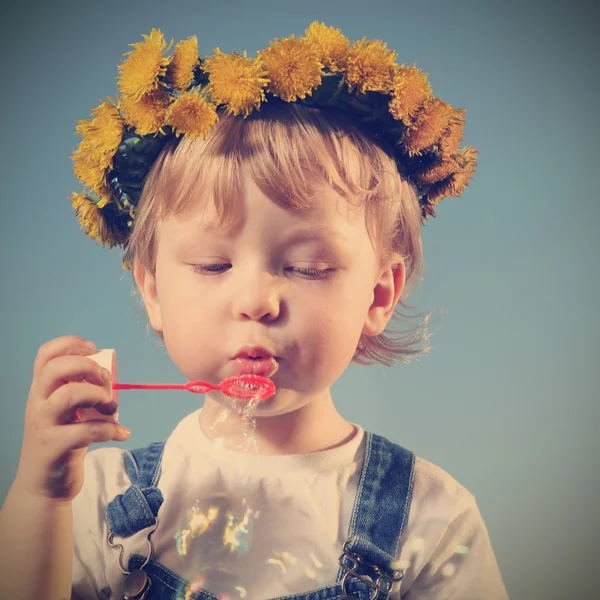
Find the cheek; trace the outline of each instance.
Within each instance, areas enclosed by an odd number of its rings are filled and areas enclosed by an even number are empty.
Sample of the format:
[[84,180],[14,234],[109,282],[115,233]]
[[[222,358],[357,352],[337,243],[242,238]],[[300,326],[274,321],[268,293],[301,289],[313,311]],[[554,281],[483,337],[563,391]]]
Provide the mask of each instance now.
[[216,341],[223,338],[222,329],[216,324],[214,319],[210,319],[205,311],[188,311],[180,306],[176,311],[171,311],[163,329],[163,336],[166,349],[173,362],[184,376],[191,380],[213,380],[225,354],[221,347],[215,348]]
[[331,317],[319,319],[313,326],[313,334],[307,345],[309,349],[307,353],[308,361],[302,365],[300,371],[303,378],[306,373],[310,373],[310,378],[306,385],[317,388],[331,386],[342,374],[346,370],[354,355],[356,338],[351,328],[347,327],[339,320]]
[[163,327],[166,341],[168,335],[172,340],[184,345],[189,348],[207,346],[222,337],[222,321],[215,317],[217,309],[209,303],[205,297],[180,296],[173,294],[163,306]]
[[362,329],[362,321],[355,315],[351,315],[346,307],[325,307],[314,311],[312,315],[306,319],[305,325],[302,330],[302,336],[307,340],[308,346],[311,350],[312,369],[337,370],[339,364],[343,365],[342,370],[352,358],[355,346]]

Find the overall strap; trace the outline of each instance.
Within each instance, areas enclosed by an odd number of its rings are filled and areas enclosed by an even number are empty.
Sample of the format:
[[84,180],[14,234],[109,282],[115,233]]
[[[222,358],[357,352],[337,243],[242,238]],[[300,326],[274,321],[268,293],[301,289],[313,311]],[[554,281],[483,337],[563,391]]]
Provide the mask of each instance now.
[[344,553],[340,560],[342,566],[337,577],[342,578],[349,567],[358,566],[355,559],[368,565],[375,565],[389,572],[394,570],[393,563],[398,555],[399,539],[407,524],[413,490],[415,455],[410,451],[378,435],[366,431],[366,442],[365,457],[359,481],[354,508],[349,527],[348,537],[344,547]]
[[117,495],[107,506],[105,510],[105,515],[108,525],[109,532],[122,537],[128,537],[139,531],[155,524],[158,511],[163,501],[163,494],[156,486],[160,477],[162,457],[164,449],[164,442],[155,442],[144,448],[139,448],[125,454],[125,465],[126,471],[131,480],[131,484],[124,494]]

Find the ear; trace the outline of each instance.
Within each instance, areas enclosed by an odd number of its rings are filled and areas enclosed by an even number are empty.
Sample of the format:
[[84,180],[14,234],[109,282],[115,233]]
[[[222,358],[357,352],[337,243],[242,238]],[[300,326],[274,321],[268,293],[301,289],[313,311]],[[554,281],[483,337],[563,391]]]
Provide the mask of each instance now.
[[373,292],[373,300],[368,312],[363,329],[364,334],[370,336],[375,336],[381,334],[385,329],[394,312],[396,305],[405,286],[405,262],[401,259],[395,259],[398,261],[393,263],[388,263],[386,267],[381,270]]
[[154,330],[162,333],[162,319],[159,301],[157,297],[156,282],[155,277],[135,260],[133,269],[135,281],[143,300],[150,323]]

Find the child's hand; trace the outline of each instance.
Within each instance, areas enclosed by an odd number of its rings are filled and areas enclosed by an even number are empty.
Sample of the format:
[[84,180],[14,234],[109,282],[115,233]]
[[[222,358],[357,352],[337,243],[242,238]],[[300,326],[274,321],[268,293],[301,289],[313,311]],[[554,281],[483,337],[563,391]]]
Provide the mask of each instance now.
[[109,373],[87,356],[96,353],[94,345],[74,336],[64,336],[49,341],[39,348],[34,364],[33,377],[25,415],[24,439],[15,485],[27,494],[71,501],[79,493],[83,484],[83,464],[87,447],[93,443],[112,440],[123,441],[129,437],[129,431],[114,421],[103,420],[77,422],[76,409],[93,407],[103,414],[110,415],[115,413],[118,407],[110,397]]

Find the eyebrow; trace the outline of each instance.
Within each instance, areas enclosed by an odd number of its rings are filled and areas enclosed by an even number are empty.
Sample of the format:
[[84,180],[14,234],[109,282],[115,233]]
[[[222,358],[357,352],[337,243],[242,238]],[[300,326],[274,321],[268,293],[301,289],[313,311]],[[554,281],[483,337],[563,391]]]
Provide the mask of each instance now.
[[[283,240],[287,245],[291,245],[306,241],[328,239],[337,241],[342,243],[346,241],[346,236],[326,225],[318,225],[313,227],[296,230],[293,234],[287,236],[283,236]],[[212,224],[204,226],[205,233],[221,235],[231,236],[230,230],[226,230],[221,227]]]
[[322,226],[313,227],[309,229],[304,229],[298,230],[293,234],[285,238],[285,242],[290,245],[305,241],[325,239],[330,239],[345,243],[346,237],[339,232],[330,228],[330,227],[322,225]]

